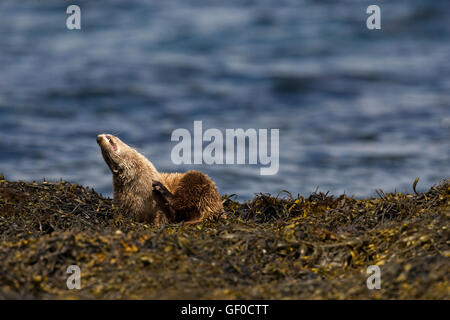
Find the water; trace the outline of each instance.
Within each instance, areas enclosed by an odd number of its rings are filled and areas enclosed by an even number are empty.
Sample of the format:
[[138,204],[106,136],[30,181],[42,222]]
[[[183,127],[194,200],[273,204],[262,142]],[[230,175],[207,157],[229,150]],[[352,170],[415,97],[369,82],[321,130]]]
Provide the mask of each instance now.
[[[96,134],[104,132],[114,133],[149,157],[160,171],[199,169],[209,174],[217,184],[221,193],[238,194],[240,199],[248,199],[258,192],[277,193],[281,190],[307,195],[316,189],[361,197],[375,195],[375,189],[409,191],[416,176],[421,178],[418,189],[423,190],[449,176],[450,144],[450,2],[446,0],[381,2],[382,31],[370,31],[365,27],[367,1],[232,1],[133,0],[63,2],[59,0],[25,1],[3,0],[0,4],[0,171],[10,180],[64,179],[93,187],[104,195],[112,195],[111,176],[95,142]],[[243,165],[213,166],[201,165],[177,167],[171,162],[170,154],[175,143],[170,141],[172,131],[177,128],[193,129],[193,120],[202,120],[204,128],[280,128],[280,170],[276,176],[260,176],[259,166]],[[66,9],[69,4],[79,4],[82,12],[82,31],[68,31],[65,27]]]

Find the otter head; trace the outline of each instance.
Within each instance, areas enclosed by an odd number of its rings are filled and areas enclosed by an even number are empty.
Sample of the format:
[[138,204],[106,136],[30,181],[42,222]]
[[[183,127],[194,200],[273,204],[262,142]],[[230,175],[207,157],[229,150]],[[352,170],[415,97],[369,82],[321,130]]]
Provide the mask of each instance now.
[[134,149],[124,143],[117,137],[110,134],[99,134],[97,137],[97,143],[99,144],[104,159],[114,176],[120,176],[127,180],[133,180],[144,173],[150,174],[150,178],[155,178],[157,174],[156,170],[150,162],[142,155]]
[[129,158],[128,160],[130,151],[126,149],[131,149],[118,138],[112,135],[108,134],[99,134],[97,137],[97,142],[100,146],[103,157],[108,166],[113,174],[116,174],[124,170],[128,166]]

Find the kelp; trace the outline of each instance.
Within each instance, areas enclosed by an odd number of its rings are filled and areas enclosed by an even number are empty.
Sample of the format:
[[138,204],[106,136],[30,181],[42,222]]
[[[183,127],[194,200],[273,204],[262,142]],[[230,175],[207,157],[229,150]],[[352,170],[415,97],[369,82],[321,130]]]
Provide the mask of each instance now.
[[[61,299],[361,299],[449,299],[449,249],[450,180],[445,180],[423,193],[416,192],[417,179],[413,185],[414,194],[378,192],[378,197],[358,199],[344,195],[337,197],[314,191],[309,197],[295,196],[285,191],[276,196],[257,194],[253,200],[241,203],[226,195],[222,197],[227,218],[205,221],[196,225],[173,224],[158,227],[134,221],[115,208],[111,199],[104,198],[92,189],[68,182],[11,182],[0,175],[0,298]],[[366,284],[367,268],[372,265],[380,266],[382,288],[370,290]],[[67,289],[67,278],[72,275],[66,271],[70,265],[78,265],[81,271],[81,289]]]

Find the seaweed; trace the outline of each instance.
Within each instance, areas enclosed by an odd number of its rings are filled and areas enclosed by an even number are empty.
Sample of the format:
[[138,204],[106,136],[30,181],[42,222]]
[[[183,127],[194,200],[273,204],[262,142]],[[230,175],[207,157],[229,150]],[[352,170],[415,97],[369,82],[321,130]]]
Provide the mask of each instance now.
[[[222,196],[227,217],[203,222],[197,225],[171,224],[158,227],[134,221],[115,208],[111,199],[104,198],[92,189],[68,182],[36,182],[8,181],[0,174],[0,298],[61,299],[449,299],[449,244],[450,180],[444,180],[423,194],[416,191],[417,178],[413,185],[414,194],[377,192],[379,197],[357,199],[344,195],[335,197],[326,193],[313,192],[309,197],[294,196],[285,190],[276,196],[257,194],[253,200],[241,203],[226,195]],[[375,264],[381,269],[381,290],[368,290],[366,268]],[[81,272],[81,289],[68,290],[66,283],[69,265],[79,265]]]

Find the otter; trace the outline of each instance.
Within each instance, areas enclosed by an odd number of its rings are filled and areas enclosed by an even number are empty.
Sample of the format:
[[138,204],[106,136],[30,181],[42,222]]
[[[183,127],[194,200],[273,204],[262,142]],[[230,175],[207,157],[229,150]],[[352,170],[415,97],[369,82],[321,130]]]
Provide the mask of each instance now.
[[117,137],[110,134],[100,134],[96,137],[103,157],[113,176],[113,191],[114,203],[127,214],[132,215],[137,221],[151,223],[159,226],[169,223],[183,222],[187,224],[199,223],[205,219],[221,216],[224,212],[221,197],[217,190],[215,183],[204,173],[193,170],[183,173],[160,173],[148,159],[133,148],[124,143]]

